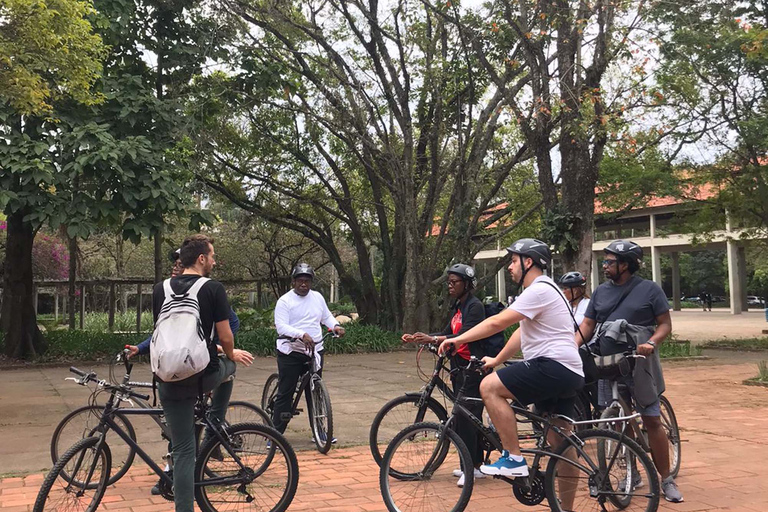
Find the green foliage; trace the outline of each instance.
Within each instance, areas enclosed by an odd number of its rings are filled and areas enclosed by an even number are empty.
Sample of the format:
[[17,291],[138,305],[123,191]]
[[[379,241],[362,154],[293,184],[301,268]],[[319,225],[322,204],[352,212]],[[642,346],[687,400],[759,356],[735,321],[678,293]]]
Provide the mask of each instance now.
[[[71,359],[92,360],[114,354],[127,344],[136,345],[146,338],[146,334],[138,333],[103,333],[75,330],[63,330],[46,333],[46,338],[49,347],[47,351],[38,361],[62,359]],[[0,332],[0,349],[4,348],[4,341],[3,336]]]
[[[53,102],[64,97],[70,97],[83,104],[91,104],[101,100],[101,95],[93,93],[91,87],[101,72],[101,58],[106,54],[101,38],[94,33],[88,19],[94,12],[92,4],[89,0],[3,0],[0,4],[0,98],[17,114],[27,115],[52,114]],[[6,111],[0,118],[4,122],[8,120]]]
[[579,232],[574,228],[581,222],[581,216],[567,211],[562,205],[547,210],[542,217],[542,229],[541,236],[543,240],[564,252],[568,252],[574,254],[579,252],[580,238],[574,234]]
[[703,348],[707,348],[740,351],[768,351],[768,337],[755,338],[733,339],[712,340],[701,345]]
[[355,305],[351,303],[345,302],[339,302],[337,303],[329,303],[328,306],[329,310],[336,316],[340,315],[344,315],[348,316],[352,313],[356,313]]
[[694,345],[692,345],[690,341],[678,341],[675,339],[668,339],[659,346],[659,355],[662,359],[667,358],[689,357],[701,355],[701,347]]
[[768,361],[763,360],[757,363],[758,371],[758,375],[753,379],[755,380],[768,383]]
[[252,331],[264,328],[271,328],[274,324],[274,308],[264,309],[263,310],[248,308],[237,308],[236,312],[240,321],[240,325],[241,333]]
[[[326,354],[342,354],[372,352],[388,352],[400,348],[402,344],[399,333],[385,331],[375,326],[359,324],[355,322],[345,324],[346,334],[343,338],[332,338],[325,343]],[[249,332],[239,332],[236,338],[236,346],[249,351],[258,356],[271,356],[275,354],[277,334],[275,330],[270,328],[260,328]]]
[[[83,326],[85,331],[105,333],[109,331],[108,326],[109,314],[102,312],[91,312],[86,313]],[[114,320],[114,331],[127,332],[135,331],[136,327],[136,315],[135,311],[128,311],[124,313],[116,312]],[[141,320],[141,331],[145,336],[153,331],[154,323],[151,312],[143,312]]]

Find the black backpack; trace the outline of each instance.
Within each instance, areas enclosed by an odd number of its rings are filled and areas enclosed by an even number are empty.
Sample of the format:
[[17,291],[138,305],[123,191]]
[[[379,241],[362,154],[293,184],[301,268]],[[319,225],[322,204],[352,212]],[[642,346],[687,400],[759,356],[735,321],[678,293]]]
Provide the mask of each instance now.
[[[497,356],[506,343],[504,331],[502,331],[475,343],[470,343],[470,350],[474,345],[478,345],[482,353],[479,357],[485,356],[489,356],[493,357]],[[506,306],[500,302],[484,304],[485,317],[488,318],[497,314],[506,309]]]

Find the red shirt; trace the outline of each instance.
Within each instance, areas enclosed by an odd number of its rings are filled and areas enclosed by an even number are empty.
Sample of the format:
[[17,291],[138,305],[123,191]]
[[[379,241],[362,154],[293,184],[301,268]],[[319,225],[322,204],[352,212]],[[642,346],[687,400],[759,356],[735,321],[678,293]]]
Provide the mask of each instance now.
[[[462,326],[462,316],[461,311],[459,308],[456,313],[451,320],[451,330],[454,335],[458,334],[461,330]],[[469,360],[470,358],[470,352],[468,344],[464,344],[457,349],[456,354],[464,359]]]

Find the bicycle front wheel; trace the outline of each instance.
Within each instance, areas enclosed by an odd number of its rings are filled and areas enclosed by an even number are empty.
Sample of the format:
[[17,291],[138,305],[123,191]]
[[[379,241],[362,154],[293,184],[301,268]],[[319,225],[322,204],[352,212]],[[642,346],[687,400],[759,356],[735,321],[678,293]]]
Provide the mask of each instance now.
[[307,400],[310,426],[313,433],[314,441],[319,452],[325,454],[329,451],[333,442],[333,420],[331,403],[329,394],[325,385],[322,379],[315,378],[309,381],[307,392]]
[[669,444],[669,452],[670,474],[673,478],[677,478],[681,465],[681,439],[678,425],[674,411],[670,402],[665,396],[661,395],[660,399],[661,419],[662,425],[667,436]]
[[565,440],[549,460],[545,479],[546,495],[552,512],[576,511],[585,512],[608,512],[622,510],[637,512],[655,512],[659,506],[660,488],[656,469],[649,457],[636,442],[611,430],[587,430],[573,435],[571,441]]
[[422,395],[403,395],[395,398],[386,403],[379,411],[374,418],[369,433],[369,446],[375,462],[380,466],[383,454],[392,438],[403,429],[410,425],[421,422],[444,423],[447,419],[448,415],[444,407],[431,396],[426,398],[421,407],[417,406],[422,399]]
[[[50,449],[52,461],[54,465],[64,453],[79,440],[100,434],[99,424],[102,418],[104,406],[94,405],[88,405],[74,410],[65,416],[56,427],[52,436]],[[115,466],[114,471],[111,475],[108,484],[112,485],[120,479],[129,469],[135,457],[135,450],[115,434],[111,435],[108,431],[107,439],[117,439],[111,448],[112,462]],[[136,441],[135,431],[129,420],[119,412],[115,412],[113,419],[128,435],[132,440]],[[65,479],[69,478],[65,468],[60,476]]]
[[[452,512],[462,512],[468,504],[472,491],[474,479],[474,470],[470,454],[461,438],[453,431],[439,424],[423,422],[408,426],[395,436],[387,448],[381,463],[379,480],[381,492],[387,509],[391,512],[429,511]],[[465,475],[464,487],[456,486],[457,478],[452,472],[459,468]]]
[[288,509],[295,495],[298,484],[299,474],[298,462],[294,451],[285,438],[273,428],[263,425],[245,423],[226,428],[227,445],[223,445],[218,438],[211,438],[201,447],[195,469],[196,483],[195,495],[198,505],[203,512],[215,512],[227,510],[269,512],[282,512]]
[[44,480],[33,507],[33,512],[92,512],[96,510],[108,486],[111,462],[111,455],[109,447],[105,442],[97,452],[96,447],[99,441],[99,437],[88,437],[77,442],[59,458]]
[[271,418],[273,414],[274,403],[278,389],[278,380],[279,376],[276,372],[270,375],[265,383],[262,393],[261,402],[261,407],[267,414]]

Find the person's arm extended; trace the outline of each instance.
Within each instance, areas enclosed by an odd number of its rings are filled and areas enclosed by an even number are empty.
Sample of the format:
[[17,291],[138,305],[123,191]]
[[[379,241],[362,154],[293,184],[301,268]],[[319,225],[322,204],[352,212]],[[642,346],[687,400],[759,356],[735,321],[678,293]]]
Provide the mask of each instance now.
[[240,328],[240,322],[238,317],[234,310],[235,309],[230,308],[230,315],[229,320],[230,328],[234,336],[239,330]]
[[482,359],[485,363],[484,368],[493,368],[506,361],[518,353],[521,348],[521,329],[517,329],[512,335],[496,357],[491,357],[487,356]]
[[592,337],[596,324],[595,320],[591,318],[585,316],[578,329],[575,334],[575,341],[577,346],[580,346],[588,342]]
[[454,338],[445,341],[440,345],[439,353],[441,354],[465,344],[486,338],[501,331],[510,326],[526,318],[523,314],[511,308],[508,308],[493,316],[487,319],[468,331]]

